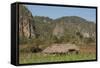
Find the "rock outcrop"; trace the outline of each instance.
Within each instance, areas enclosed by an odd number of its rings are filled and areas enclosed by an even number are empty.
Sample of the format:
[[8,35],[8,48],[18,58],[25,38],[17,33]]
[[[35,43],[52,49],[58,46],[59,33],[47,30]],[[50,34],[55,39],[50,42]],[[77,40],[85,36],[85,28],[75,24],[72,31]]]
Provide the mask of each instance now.
[[19,35],[22,36],[26,37],[27,38],[35,38],[36,36],[35,27],[33,17],[30,11],[28,11],[26,7],[22,5],[18,5],[20,6],[19,9]]
[[47,41],[48,39],[50,40],[54,39],[52,40],[59,40],[60,38],[60,41],[65,41],[65,43],[67,39],[67,42],[71,40],[71,41],[75,41],[76,39],[76,41],[83,40],[85,38],[90,38],[90,37],[94,39],[95,42],[96,38],[95,40],[96,36],[96,23],[92,22],[80,17],[76,16],[64,16],[56,19],[52,19],[48,17],[42,16],[33,16],[31,11],[29,11],[29,9],[24,5],[19,5],[19,34],[20,38],[24,38],[23,37],[28,39],[33,38],[38,38],[42,40],[43,42],[43,40]]

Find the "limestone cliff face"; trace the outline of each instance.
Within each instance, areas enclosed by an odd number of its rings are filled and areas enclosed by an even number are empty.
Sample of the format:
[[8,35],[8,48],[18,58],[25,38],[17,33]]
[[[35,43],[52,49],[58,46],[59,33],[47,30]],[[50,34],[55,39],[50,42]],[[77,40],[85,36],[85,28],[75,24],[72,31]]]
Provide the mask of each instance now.
[[19,4],[19,36],[22,36],[19,38],[24,38],[22,37],[30,39],[31,38],[37,38],[45,40],[53,38],[51,37],[53,36],[59,38],[57,39],[63,38],[61,37],[68,38],[70,35],[70,38],[74,37],[76,40],[76,37],[80,38],[81,34],[84,37],[94,37],[95,39],[96,35],[96,24],[94,22],[88,21],[80,17],[76,16],[64,16],[56,19],[52,19],[48,17],[42,16],[32,16],[32,12],[30,11],[29,10],[26,6],[21,4],[20,6]]
[[57,37],[59,40],[60,38],[61,37],[64,35],[64,30],[62,26],[60,25],[56,25],[53,31],[53,35]]
[[19,35],[23,37],[30,38],[35,38],[36,36],[35,31],[35,27],[33,18],[31,12],[29,12],[25,6],[21,5],[19,5]]

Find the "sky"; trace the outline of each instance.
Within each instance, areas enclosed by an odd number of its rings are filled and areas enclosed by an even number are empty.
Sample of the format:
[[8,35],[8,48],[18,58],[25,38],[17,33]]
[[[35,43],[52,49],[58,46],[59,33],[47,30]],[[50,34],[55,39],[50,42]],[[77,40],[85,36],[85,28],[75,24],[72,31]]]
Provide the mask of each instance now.
[[29,9],[27,10],[31,11],[33,16],[44,16],[49,17],[53,19],[54,19],[64,16],[78,16],[83,18],[89,21],[97,22],[96,21],[96,9],[92,8],[85,8],[71,7],[64,7],[50,6],[45,6],[41,5],[43,6],[37,5],[24,5]]

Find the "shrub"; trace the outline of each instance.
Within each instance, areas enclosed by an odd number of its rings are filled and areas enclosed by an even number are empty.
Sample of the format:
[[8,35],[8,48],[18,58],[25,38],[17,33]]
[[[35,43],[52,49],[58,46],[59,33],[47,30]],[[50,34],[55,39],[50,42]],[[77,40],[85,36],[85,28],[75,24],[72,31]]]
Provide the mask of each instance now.
[[92,43],[96,41],[91,37],[87,38],[84,38],[84,42],[87,43]]
[[57,38],[57,36],[53,36],[52,39],[54,43],[62,43],[63,41],[63,37]]
[[25,44],[29,41],[28,40],[26,37],[21,36],[19,36],[19,44]]

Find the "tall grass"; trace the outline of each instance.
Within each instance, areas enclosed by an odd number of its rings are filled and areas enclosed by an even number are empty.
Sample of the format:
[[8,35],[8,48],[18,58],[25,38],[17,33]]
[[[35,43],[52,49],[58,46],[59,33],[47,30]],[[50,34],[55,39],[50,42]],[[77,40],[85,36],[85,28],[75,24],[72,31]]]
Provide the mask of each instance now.
[[21,54],[19,58],[19,63],[21,64],[34,63],[41,63],[50,62],[54,62],[67,61],[73,61],[86,60],[95,60],[96,59],[96,55],[92,53],[88,54],[90,53],[84,54],[77,54],[79,55],[75,54],[68,55],[64,54],[66,55],[58,55],[60,54],[52,55],[51,54],[45,55],[39,53],[37,54],[29,53],[31,54]]

